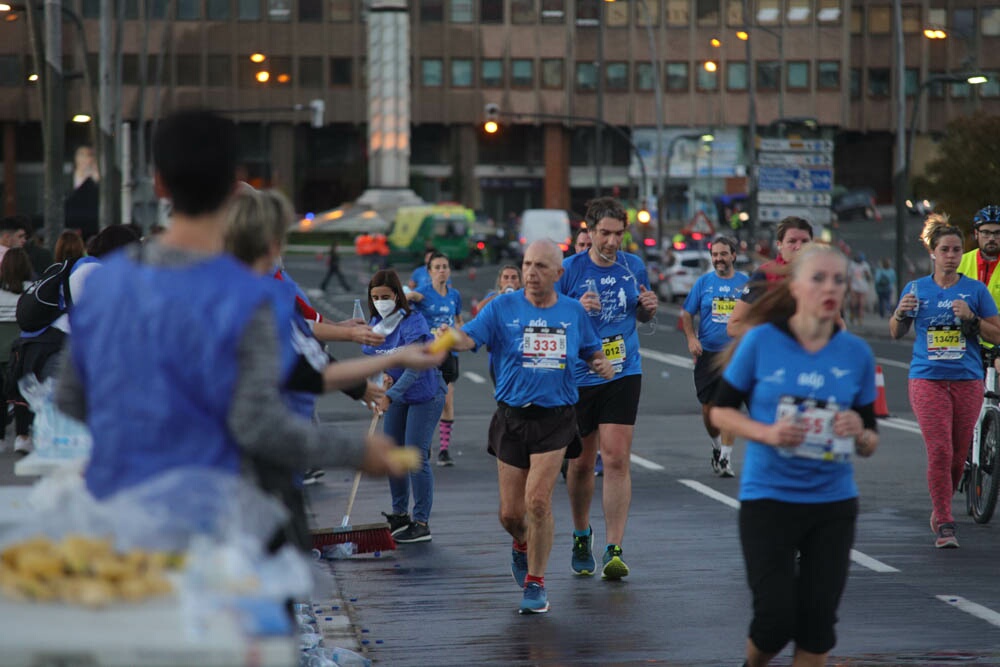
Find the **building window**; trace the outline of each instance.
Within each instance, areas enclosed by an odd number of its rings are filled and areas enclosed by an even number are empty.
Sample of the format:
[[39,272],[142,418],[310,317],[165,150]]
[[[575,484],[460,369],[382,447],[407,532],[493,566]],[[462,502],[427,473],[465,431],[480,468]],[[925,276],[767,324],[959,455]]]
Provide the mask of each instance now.
[[352,85],[353,81],[353,71],[351,58],[343,57],[333,57],[329,59],[330,69],[330,87],[348,87]]
[[659,25],[661,8],[661,0],[648,0],[644,3],[639,3],[636,9],[636,25],[644,28],[648,25],[654,27]]
[[513,87],[522,88],[530,88],[534,87],[534,61],[529,59],[515,59],[511,61],[511,83]]
[[292,82],[293,65],[292,58],[287,56],[273,57],[270,61],[271,78],[269,84],[276,86],[289,86]]
[[449,18],[450,22],[455,23],[470,23],[474,22],[474,7],[473,0],[451,0]]
[[[938,80],[928,84],[928,96],[931,98],[935,98],[940,99],[944,97],[945,93],[945,85],[942,81]],[[931,80],[944,74],[943,72],[929,72],[929,79]]]
[[744,25],[743,14],[743,0],[726,0],[726,26],[742,29]]
[[302,88],[322,88],[323,83],[322,70],[322,57],[318,56],[300,56],[298,60],[297,83]]
[[1000,7],[983,7],[981,10],[981,34],[984,36],[996,36],[1000,35]]
[[684,62],[671,62],[666,64],[666,90],[671,91],[684,92],[688,92],[689,88],[689,70],[688,63]]
[[[138,55],[125,53],[122,58],[122,85],[138,85],[139,79]],[[227,72],[227,78],[225,83],[219,84],[212,83],[212,73],[213,59],[225,58],[227,65],[229,62],[229,56],[208,56],[209,76],[208,85],[217,85],[232,86],[232,80],[231,67]]]
[[187,20],[192,21],[201,19],[201,5],[200,0],[177,0],[176,11],[177,20]]
[[667,0],[667,26],[688,26],[690,23],[690,0]]
[[329,0],[330,21],[335,22],[349,22],[353,20],[353,0]]
[[817,90],[839,90],[840,86],[840,61],[821,61],[817,63]]
[[891,77],[889,68],[868,68],[868,95],[871,97],[888,97],[890,94],[890,87]]
[[206,19],[212,21],[225,21],[229,20],[231,11],[230,0],[206,0]]
[[620,92],[628,90],[628,64],[624,62],[613,62],[606,64],[606,77],[605,81],[607,90],[613,92]]
[[811,22],[811,0],[788,0],[787,4],[786,17],[789,25],[802,25]]
[[635,64],[635,89],[638,91],[650,91],[654,89],[655,75],[652,63],[644,62],[640,62]]
[[781,63],[777,61],[759,61],[757,64],[757,90],[762,91],[778,91],[781,78]]
[[499,24],[504,22],[504,7],[503,0],[480,0],[480,14],[479,19],[480,23],[484,23]]
[[489,88],[499,88],[503,86],[503,61],[499,59],[485,59],[481,61],[481,70],[480,83],[482,87]]
[[180,54],[176,56],[176,84],[179,86],[202,86],[201,65],[201,59],[199,55],[185,54]]
[[206,59],[206,84],[210,87],[230,87],[232,84],[232,62],[229,55],[208,55]]
[[597,85],[596,65],[592,62],[589,61],[585,62],[576,62],[576,74],[575,78],[576,88],[577,92],[595,92]]
[[868,33],[874,35],[890,34],[892,24],[891,13],[891,8],[888,6],[872,6],[868,8]]
[[861,72],[860,68],[852,68],[850,71],[850,95],[851,99],[859,99],[861,96]]
[[443,18],[443,0],[420,0],[419,6],[420,8],[420,21],[423,23],[441,23]]
[[817,22],[821,24],[836,24],[840,22],[842,13],[841,4],[841,0],[818,0],[817,9]]
[[542,23],[564,23],[565,15],[565,5],[564,0],[541,0],[541,13]]
[[696,4],[697,20],[698,27],[705,27],[718,26],[720,22],[720,0],[695,0]]
[[961,83],[954,83],[950,84],[950,89],[951,97],[960,99],[969,98],[971,91],[971,85],[962,81]]
[[704,61],[698,63],[697,72],[697,82],[696,80],[697,89],[701,91],[713,91],[718,89],[718,71],[708,71],[704,66]]
[[148,10],[148,16],[155,20],[161,20],[166,19],[167,13],[167,0],[151,0],[151,6],[147,4]]
[[945,27],[947,22],[947,9],[943,8],[932,8],[934,7],[928,9],[928,25],[936,27]]
[[979,94],[981,98],[993,98],[1000,97],[1000,80],[998,80],[998,71],[986,72],[989,79],[987,82],[978,86]]
[[537,22],[536,4],[536,0],[511,0],[511,20],[513,24],[533,24]]
[[543,88],[552,89],[560,89],[564,87],[564,63],[563,59],[543,59],[541,62],[542,79],[541,83]]
[[100,0],[81,0],[81,9],[80,13],[83,18],[92,19],[100,18]]
[[921,33],[923,29],[923,24],[921,20],[921,10],[920,6],[914,5],[904,5],[901,7],[903,31],[906,34],[914,34]]
[[920,73],[918,68],[907,68],[905,72],[905,95],[908,97],[912,97],[916,95],[919,89],[919,78]]
[[424,87],[441,87],[443,84],[443,63],[441,59],[421,59],[421,82]]
[[453,58],[451,61],[451,86],[458,88],[466,88],[473,86],[473,61],[470,59],[463,59]]
[[852,7],[850,11],[850,34],[855,35],[860,35],[863,33],[864,19],[864,9],[861,7]]
[[795,61],[786,63],[787,73],[786,88],[793,90],[801,90],[808,89],[810,84],[809,77],[809,63],[804,61]]
[[609,27],[619,28],[628,26],[629,22],[629,2],[604,2],[604,15],[605,24]]
[[137,20],[139,17],[139,5],[138,0],[125,0],[125,18],[129,20]]
[[322,8],[323,0],[298,0],[299,22],[322,22]]
[[15,86],[20,86],[24,84],[24,76],[19,55],[0,55],[0,86],[12,87]]
[[975,34],[975,10],[970,8],[963,8],[953,10],[953,20],[951,26],[952,30],[959,33],[964,36],[970,37]]
[[776,25],[780,23],[781,17],[781,4],[782,0],[759,0],[757,9],[756,20],[759,25]]
[[273,22],[289,22],[291,19],[291,6],[292,0],[267,0],[268,14],[269,20]]
[[726,85],[728,90],[733,91],[746,91],[748,88],[748,68],[746,62],[726,62]]
[[238,17],[240,21],[258,21],[261,17],[261,0],[238,0]]
[[603,0],[576,0],[576,26],[595,27],[599,25],[599,3]]

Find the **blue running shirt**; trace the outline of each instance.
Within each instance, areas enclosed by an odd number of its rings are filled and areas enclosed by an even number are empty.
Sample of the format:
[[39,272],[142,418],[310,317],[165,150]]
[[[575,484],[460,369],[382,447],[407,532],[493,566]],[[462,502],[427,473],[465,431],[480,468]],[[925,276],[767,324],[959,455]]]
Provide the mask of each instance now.
[[413,303],[413,307],[424,316],[432,332],[444,325],[453,326],[455,322],[455,317],[462,312],[462,301],[459,292],[452,288],[448,288],[445,296],[441,295],[428,283],[414,291],[423,294],[423,300]]
[[916,283],[919,305],[918,312],[913,324],[915,337],[909,375],[910,379],[955,380],[984,379],[984,374],[978,337],[967,337],[961,333],[961,328],[952,311],[952,300],[961,299],[967,302],[972,312],[982,318],[987,318],[998,314],[997,307],[985,284],[960,274],[957,284],[947,289],[942,288],[929,276],[912,281],[906,285],[901,294],[908,294]]
[[570,365],[576,360],[589,360],[601,347],[601,342],[583,306],[577,301],[559,294],[557,304],[547,308],[537,308],[528,301],[523,291],[501,295],[489,302],[463,329],[478,345],[487,345],[491,348],[496,376],[496,400],[513,406],[522,407],[530,404],[545,407],[576,405],[579,394]]
[[719,277],[714,269],[698,278],[684,302],[683,309],[693,316],[699,313],[698,337],[703,349],[709,352],[722,351],[732,340],[726,332],[726,326],[745,285],[749,278],[741,272],[736,272],[733,277],[727,279]]
[[[639,256],[618,251],[616,263],[609,267],[600,267],[591,260],[588,253],[574,254],[563,261],[564,273],[556,285],[556,291],[578,301],[587,290],[586,280],[593,279],[600,293],[602,308],[600,312],[588,313],[596,328],[606,355],[615,368],[615,376],[612,380],[628,375],[641,374],[638,334],[636,328],[636,313],[640,284],[649,290],[649,283],[645,267]],[[573,365],[578,386],[589,386],[609,382],[590,370],[586,364],[578,362]]]
[[[875,363],[871,350],[863,340],[846,331],[837,331],[824,348],[815,352],[806,351],[786,328],[767,322],[745,333],[723,375],[724,380],[737,390],[746,394],[750,418],[762,423],[773,424],[782,398],[789,397],[799,403],[812,400],[824,405],[833,397],[841,410],[868,405],[875,401]],[[824,503],[848,499],[858,496],[851,463],[820,460],[787,455],[771,445],[749,440],[741,479],[740,500],[770,499],[796,503]]]

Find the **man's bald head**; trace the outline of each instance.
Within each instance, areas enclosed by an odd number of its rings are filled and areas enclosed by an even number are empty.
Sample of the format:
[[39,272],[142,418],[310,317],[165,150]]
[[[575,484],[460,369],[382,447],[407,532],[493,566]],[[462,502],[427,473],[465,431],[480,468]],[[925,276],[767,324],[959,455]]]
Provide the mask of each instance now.
[[541,239],[531,243],[528,247],[525,253],[525,258],[532,254],[533,259],[540,259],[543,257],[557,265],[562,265],[563,255],[561,248],[555,242],[548,239]]
[[523,259],[522,270],[525,293],[532,299],[543,301],[553,298],[555,294],[554,285],[562,275],[564,270],[562,265],[563,255],[558,245],[550,240],[538,240],[528,246]]

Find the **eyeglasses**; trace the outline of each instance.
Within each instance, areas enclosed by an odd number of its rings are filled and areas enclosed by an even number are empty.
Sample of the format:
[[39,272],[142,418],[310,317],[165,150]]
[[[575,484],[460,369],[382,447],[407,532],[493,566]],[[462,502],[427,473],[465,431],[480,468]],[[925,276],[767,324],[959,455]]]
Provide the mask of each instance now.
[[988,239],[995,239],[1000,238],[1000,229],[994,230],[990,230],[979,229],[977,232],[978,236]]

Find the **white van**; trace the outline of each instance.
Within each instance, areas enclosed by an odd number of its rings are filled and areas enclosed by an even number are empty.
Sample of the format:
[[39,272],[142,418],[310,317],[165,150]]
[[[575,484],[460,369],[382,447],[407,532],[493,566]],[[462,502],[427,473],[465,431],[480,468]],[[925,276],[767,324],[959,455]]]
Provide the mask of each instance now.
[[566,211],[558,209],[527,209],[522,214],[518,237],[519,252],[523,256],[525,250],[532,242],[542,239],[550,239],[559,245],[565,255],[571,252],[573,241],[569,215]]

